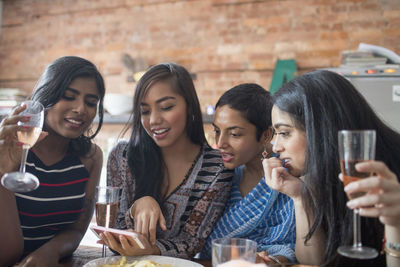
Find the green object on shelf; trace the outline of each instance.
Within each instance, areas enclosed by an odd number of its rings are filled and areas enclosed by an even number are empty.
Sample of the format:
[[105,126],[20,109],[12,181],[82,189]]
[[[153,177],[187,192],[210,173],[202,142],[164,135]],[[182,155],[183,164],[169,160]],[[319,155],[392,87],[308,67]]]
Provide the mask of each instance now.
[[297,72],[297,67],[296,62],[293,58],[288,60],[277,60],[273,74],[273,75],[270,87],[270,93],[273,94],[280,88],[281,88],[283,84],[289,81],[294,78]]

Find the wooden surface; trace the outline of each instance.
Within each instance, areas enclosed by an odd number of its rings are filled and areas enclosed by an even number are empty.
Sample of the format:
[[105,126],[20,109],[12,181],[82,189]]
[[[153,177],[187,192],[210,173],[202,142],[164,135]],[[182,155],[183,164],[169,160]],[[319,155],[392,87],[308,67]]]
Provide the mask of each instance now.
[[[101,258],[101,248],[97,247],[79,246],[72,256],[60,261],[59,267],[81,267],[92,260],[96,259]],[[211,267],[211,261],[205,260],[198,260],[196,259],[192,261],[194,261],[199,263],[206,267]],[[109,256],[113,256],[114,255],[109,249],[107,252],[108,257]]]

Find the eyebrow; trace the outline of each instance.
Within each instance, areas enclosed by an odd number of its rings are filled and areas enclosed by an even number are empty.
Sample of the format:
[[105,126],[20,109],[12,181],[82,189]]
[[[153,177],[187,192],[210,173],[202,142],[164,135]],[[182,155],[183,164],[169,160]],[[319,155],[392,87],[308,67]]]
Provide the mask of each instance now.
[[276,123],[278,124],[274,124],[273,127],[276,129],[282,127],[286,127],[293,128],[293,126],[288,124],[282,123]]
[[[79,96],[80,92],[80,91],[73,88],[68,87],[66,90],[66,91],[70,91],[75,94],[78,94]],[[87,94],[86,96],[91,98],[95,98],[95,99],[99,100],[99,96],[94,94]]]
[[[230,126],[232,127],[228,127],[227,130],[240,129],[245,129],[245,128],[238,126]],[[214,127],[219,129],[219,127],[213,123],[212,124]]]
[[[166,96],[161,98],[157,100],[156,99],[156,103],[160,103],[164,101],[172,99],[175,100],[176,98],[177,97],[170,96]],[[141,102],[140,105],[148,105],[147,103]]]

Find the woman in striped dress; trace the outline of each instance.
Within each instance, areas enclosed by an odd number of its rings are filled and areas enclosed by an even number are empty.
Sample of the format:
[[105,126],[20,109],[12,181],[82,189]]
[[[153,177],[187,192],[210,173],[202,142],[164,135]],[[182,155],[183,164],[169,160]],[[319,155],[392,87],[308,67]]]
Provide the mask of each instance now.
[[[57,266],[59,259],[72,254],[79,244],[87,228],[93,212],[95,188],[99,180],[102,163],[102,150],[91,141],[101,128],[103,115],[103,99],[105,92],[102,76],[92,63],[82,58],[69,56],[57,59],[48,66],[34,89],[31,99],[42,103],[45,108],[45,121],[40,139],[30,150],[27,158],[26,171],[35,174],[41,183],[37,190],[26,193],[13,193],[0,186],[0,207],[4,215],[0,222],[0,267],[12,264],[22,255],[20,266]],[[1,162],[0,171],[3,174],[18,168],[21,149],[16,139],[16,131],[24,129],[16,123],[21,120],[29,120],[29,118],[18,115],[26,107],[17,107],[10,116],[3,120],[0,127],[1,149]],[[99,115],[99,124],[93,133],[90,126],[98,111]]]
[[212,239],[221,238],[247,238],[257,242],[258,262],[268,261],[289,262],[295,262],[294,246],[295,242],[295,222],[293,204],[289,197],[272,189],[265,183],[262,162],[262,158],[266,158],[272,155],[272,148],[270,143],[272,136],[271,111],[272,105],[269,92],[257,84],[240,84],[225,92],[217,102],[213,125],[214,127],[217,146],[221,153],[226,168],[235,170],[235,176],[229,201],[223,215],[216,225],[209,237],[201,254],[201,258],[211,258]]

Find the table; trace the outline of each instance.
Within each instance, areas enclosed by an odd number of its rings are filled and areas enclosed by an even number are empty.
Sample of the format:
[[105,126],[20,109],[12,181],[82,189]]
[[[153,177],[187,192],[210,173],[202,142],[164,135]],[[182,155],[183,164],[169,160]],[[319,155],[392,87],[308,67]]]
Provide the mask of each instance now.
[[[77,250],[75,251],[71,257],[66,258],[61,261],[60,262],[59,267],[80,267],[90,261],[101,257],[101,253],[102,249],[103,248],[99,247],[79,246]],[[193,261],[197,262],[202,265],[206,267],[211,267],[211,261],[207,260],[203,260],[193,259]],[[108,251],[108,255],[111,256],[114,254],[110,251]]]

